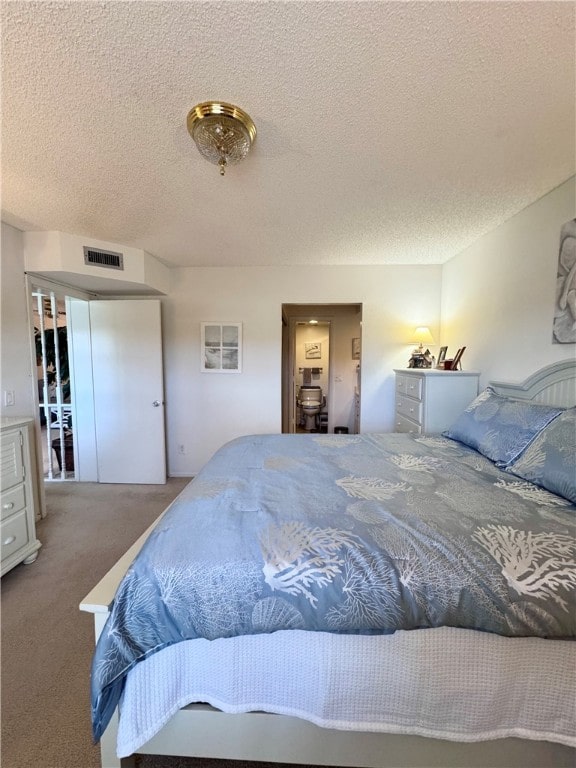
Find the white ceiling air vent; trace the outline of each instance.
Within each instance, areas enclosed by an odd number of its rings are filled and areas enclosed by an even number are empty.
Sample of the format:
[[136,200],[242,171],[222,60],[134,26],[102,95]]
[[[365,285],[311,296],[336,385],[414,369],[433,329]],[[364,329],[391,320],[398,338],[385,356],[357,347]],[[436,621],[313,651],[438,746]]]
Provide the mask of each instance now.
[[115,252],[92,248],[84,246],[84,262],[86,265],[97,266],[110,269],[124,270],[123,254]]

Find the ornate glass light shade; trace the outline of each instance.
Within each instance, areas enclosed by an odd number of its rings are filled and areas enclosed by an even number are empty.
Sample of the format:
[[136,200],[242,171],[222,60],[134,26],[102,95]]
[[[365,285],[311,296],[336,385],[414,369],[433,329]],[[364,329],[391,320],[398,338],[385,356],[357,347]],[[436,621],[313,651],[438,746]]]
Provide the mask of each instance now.
[[188,114],[187,121],[188,130],[200,153],[210,162],[220,167],[220,174],[224,175],[227,166],[238,163],[248,154],[256,137],[256,126],[248,114],[234,105],[222,102],[204,102],[192,108]]

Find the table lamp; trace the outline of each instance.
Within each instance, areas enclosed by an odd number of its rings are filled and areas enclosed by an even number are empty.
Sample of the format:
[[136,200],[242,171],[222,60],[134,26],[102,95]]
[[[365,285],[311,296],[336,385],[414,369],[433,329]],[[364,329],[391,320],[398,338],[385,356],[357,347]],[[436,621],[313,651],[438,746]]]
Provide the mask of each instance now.
[[414,350],[414,354],[418,354],[420,355],[424,354],[424,345],[434,345],[434,340],[429,328],[425,326],[421,326],[416,328],[412,336],[411,343],[420,345]]

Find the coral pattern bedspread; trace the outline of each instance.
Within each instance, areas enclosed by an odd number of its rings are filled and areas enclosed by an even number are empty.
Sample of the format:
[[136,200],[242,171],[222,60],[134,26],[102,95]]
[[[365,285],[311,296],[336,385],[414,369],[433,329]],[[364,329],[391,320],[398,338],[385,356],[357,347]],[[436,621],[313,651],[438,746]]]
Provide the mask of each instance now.
[[318,435],[262,435],[239,438],[224,446],[180,495],[155,529],[121,583],[107,624],[98,642],[92,669],[93,736],[99,739],[119,699],[126,673],[134,664],[168,645],[194,638],[212,639],[293,629],[358,634],[379,634],[444,626],[482,630],[508,636],[575,637],[574,597],[576,588],[576,507],[565,499],[508,474],[475,451],[447,438],[398,434]]

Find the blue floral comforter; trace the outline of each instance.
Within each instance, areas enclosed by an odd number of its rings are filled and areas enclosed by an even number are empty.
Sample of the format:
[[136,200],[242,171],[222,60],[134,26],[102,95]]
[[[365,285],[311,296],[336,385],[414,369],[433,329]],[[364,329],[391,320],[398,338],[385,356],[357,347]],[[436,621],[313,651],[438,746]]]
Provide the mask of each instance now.
[[532,484],[507,475],[478,453],[450,439],[399,434],[321,435],[272,435],[241,437],[224,446],[184,490],[156,528],[119,586],[110,616],[96,648],[92,672],[93,735],[98,740],[119,700],[126,672],[140,660],[170,644],[199,637],[211,639],[295,628],[340,633],[392,633],[398,629],[446,626],[475,629],[512,636],[571,637],[576,636],[576,506]]

